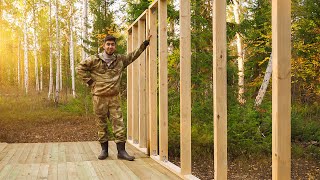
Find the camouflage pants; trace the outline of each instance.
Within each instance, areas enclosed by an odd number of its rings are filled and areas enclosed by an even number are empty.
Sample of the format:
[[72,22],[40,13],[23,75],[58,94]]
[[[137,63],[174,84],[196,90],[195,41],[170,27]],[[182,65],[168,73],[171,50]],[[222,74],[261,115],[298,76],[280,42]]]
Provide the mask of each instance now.
[[125,142],[126,140],[125,133],[125,129],[122,115],[120,94],[115,96],[108,97],[104,96],[93,96],[93,104],[94,112],[97,118],[98,129],[98,133],[99,143],[103,143],[109,140],[108,134],[107,131],[108,130],[107,123],[107,119],[111,122],[114,136],[115,136],[115,141],[116,143],[121,142]]

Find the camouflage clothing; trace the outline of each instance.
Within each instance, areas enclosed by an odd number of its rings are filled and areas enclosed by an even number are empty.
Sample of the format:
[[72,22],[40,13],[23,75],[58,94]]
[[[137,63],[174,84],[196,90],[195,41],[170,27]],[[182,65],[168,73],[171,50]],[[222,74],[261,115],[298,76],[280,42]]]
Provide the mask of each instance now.
[[94,113],[96,114],[97,118],[98,129],[98,133],[99,143],[103,143],[109,140],[107,129],[108,129],[106,119],[108,118],[111,122],[116,143],[120,142],[124,142],[126,141],[124,124],[122,115],[120,95],[116,95],[118,96],[109,96],[111,97],[103,96],[93,96],[93,101]]
[[130,64],[139,57],[142,52],[147,48],[143,43],[138,49],[133,52],[126,55],[112,55],[115,57],[108,64],[105,58],[106,55],[105,52],[98,54],[100,55],[92,56],[82,61],[81,61],[77,68],[77,71],[79,75],[83,80],[85,82],[92,86],[92,94],[98,96],[111,96],[118,95],[120,90],[120,82],[123,70]]
[[115,141],[116,143],[121,142],[125,142],[126,139],[125,134],[125,129],[122,116],[120,94],[119,96],[120,88],[120,83],[123,70],[130,64],[139,57],[142,52],[146,49],[146,45],[143,42],[140,47],[133,52],[126,55],[115,55],[109,56],[104,52],[99,54],[95,56],[91,56],[85,60],[81,61],[77,68],[77,71],[79,75],[83,80],[86,83],[91,87],[91,91],[93,95],[93,104],[94,112],[97,118],[99,128],[98,135],[100,144],[108,141],[107,132],[107,126],[106,119],[108,118],[112,125],[116,140]]

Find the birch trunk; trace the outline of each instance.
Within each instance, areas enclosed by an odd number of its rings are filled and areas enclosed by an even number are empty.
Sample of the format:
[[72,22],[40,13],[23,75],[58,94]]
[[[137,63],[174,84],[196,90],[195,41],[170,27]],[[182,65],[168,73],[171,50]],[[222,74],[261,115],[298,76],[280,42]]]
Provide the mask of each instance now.
[[24,14],[24,83],[25,93],[28,94],[28,50],[27,33],[27,29],[28,31],[27,26],[27,2],[28,1],[24,0],[24,9],[25,7]]
[[41,93],[43,89],[43,69],[42,60],[40,56],[40,89]]
[[88,18],[88,0],[84,0],[83,3],[83,23],[82,28],[83,26],[82,37],[82,44],[83,48],[82,53],[82,59],[88,58],[86,57],[88,56],[87,53],[85,51],[86,45],[84,41],[87,40],[87,36],[88,32],[87,28]]
[[59,25],[59,18],[58,14],[59,10],[58,5],[58,0],[56,0],[56,32],[56,48],[57,46],[56,53],[56,90],[55,97],[55,101],[57,104],[59,100],[60,84],[60,48]]
[[17,73],[18,87],[19,89],[20,87],[20,57],[21,59],[20,54],[20,39],[19,37],[18,51],[18,58]]
[[33,18],[34,24],[33,22],[34,28],[33,34],[34,36],[34,51],[35,67],[35,71],[36,87],[36,91],[38,91],[38,93],[40,89],[39,86],[39,80],[38,65],[37,48],[37,42],[36,25],[36,6],[35,8],[36,4],[34,0],[33,9],[33,16],[34,20]]
[[72,94],[74,98],[76,97],[75,88],[75,80],[74,63],[74,52],[73,35],[73,21],[72,8],[72,4],[70,7],[70,12],[71,10],[70,15],[71,13],[70,22],[70,68],[71,72],[72,86]]
[[272,73],[272,55],[270,55],[270,59],[268,63],[268,64],[264,78],[263,82],[260,88],[257,96],[255,100],[255,106],[259,106],[262,102],[263,99],[271,77]]
[[[62,79],[63,81],[62,76],[62,51],[60,45],[60,39],[59,40],[59,74],[60,86],[59,87],[61,92],[62,88]],[[60,36],[59,34],[59,39],[60,37]]]
[[51,25],[51,0],[49,0],[49,49],[50,47],[49,54],[49,67],[50,65],[49,70],[49,87],[48,98],[49,100],[52,94],[53,88],[53,70],[52,53],[52,46]]
[[[238,56],[237,60],[238,62],[238,88],[239,86],[238,95],[238,100],[241,104],[245,103],[245,99],[243,98],[244,90],[244,58],[242,44],[242,40],[239,33],[236,33],[237,54]],[[239,25],[240,23],[240,12],[239,3],[237,0],[233,0],[233,4],[234,4],[233,8],[235,20],[235,23]]]

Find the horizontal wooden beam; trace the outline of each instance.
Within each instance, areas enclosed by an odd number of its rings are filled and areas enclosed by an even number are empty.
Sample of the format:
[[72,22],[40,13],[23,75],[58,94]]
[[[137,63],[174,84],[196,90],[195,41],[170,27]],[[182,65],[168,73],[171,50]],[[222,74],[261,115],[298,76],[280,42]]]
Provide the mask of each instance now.
[[156,8],[157,8],[158,2],[158,0],[155,0],[149,7],[149,9]]
[[131,24],[128,28],[128,32],[132,27],[133,26],[138,25],[138,21],[141,19],[142,20],[146,20],[146,14],[148,10],[146,10]]
[[185,175],[181,174],[181,168],[174,164],[168,161],[164,162],[165,161],[160,160],[160,156],[155,156],[151,155],[150,157],[158,163],[162,165],[162,166],[166,168],[177,175],[178,176],[183,179],[190,180],[200,180],[200,179],[196,177],[191,174],[187,174]]

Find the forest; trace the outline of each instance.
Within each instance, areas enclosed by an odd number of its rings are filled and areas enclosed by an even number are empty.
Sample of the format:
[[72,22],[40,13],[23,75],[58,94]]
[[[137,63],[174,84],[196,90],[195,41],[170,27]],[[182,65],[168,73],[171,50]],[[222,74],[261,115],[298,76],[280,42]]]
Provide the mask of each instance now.
[[[79,133],[78,137],[72,138],[71,133],[67,133],[69,137],[63,138],[64,131],[68,131],[63,121],[72,121],[73,117],[80,122],[75,124],[87,123],[86,118],[94,122],[90,90],[77,76],[75,68],[81,60],[102,51],[103,40],[108,34],[117,37],[117,53],[125,55],[127,47],[127,28],[154,0],[92,0],[0,0],[0,142],[35,142],[77,140],[95,140],[97,132]],[[227,68],[228,122],[228,160],[235,170],[250,174],[251,177],[266,179],[270,178],[272,131],[272,77],[271,63],[272,63],[271,0],[227,0]],[[320,0],[291,0],[291,7],[291,98],[291,133],[293,168],[293,179],[320,179],[320,17]],[[203,179],[211,179],[213,172],[213,114],[212,25],[212,0],[191,0],[191,31],[192,57],[191,64],[192,100],[192,156],[195,166],[192,170]],[[179,9],[179,0],[168,0],[168,68],[169,160],[179,165],[180,147],[180,88]],[[52,129],[63,127],[54,134],[61,138],[34,139],[34,135],[19,135],[19,131],[45,131],[41,128],[32,127],[50,123],[50,119],[59,124]],[[123,116],[126,121],[126,73],[122,78],[121,91]],[[248,164],[239,171],[238,163]],[[201,167],[202,161],[208,161],[208,167]],[[297,165],[302,162],[307,163],[304,169]],[[211,171],[201,172],[211,167]],[[21,124],[29,123],[21,128]],[[249,163],[256,163],[250,167]]]

